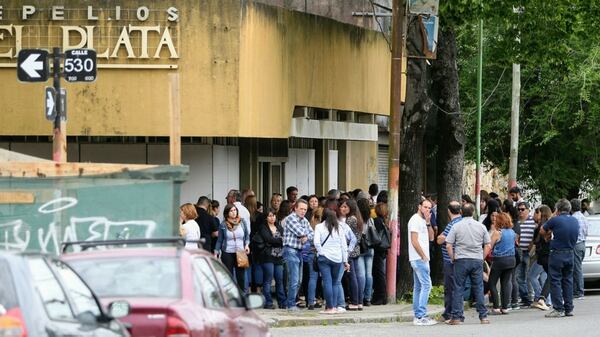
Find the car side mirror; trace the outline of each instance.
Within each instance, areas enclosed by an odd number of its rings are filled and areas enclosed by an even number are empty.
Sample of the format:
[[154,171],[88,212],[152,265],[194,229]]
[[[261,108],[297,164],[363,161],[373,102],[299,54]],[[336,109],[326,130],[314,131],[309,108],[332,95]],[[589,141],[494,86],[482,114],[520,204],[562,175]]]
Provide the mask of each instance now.
[[249,309],[258,309],[263,307],[264,303],[264,299],[262,295],[260,294],[246,294],[245,297],[246,308]]
[[131,308],[129,303],[125,301],[113,301],[115,302],[111,302],[108,306],[108,315],[114,318],[121,318],[126,316],[129,315]]

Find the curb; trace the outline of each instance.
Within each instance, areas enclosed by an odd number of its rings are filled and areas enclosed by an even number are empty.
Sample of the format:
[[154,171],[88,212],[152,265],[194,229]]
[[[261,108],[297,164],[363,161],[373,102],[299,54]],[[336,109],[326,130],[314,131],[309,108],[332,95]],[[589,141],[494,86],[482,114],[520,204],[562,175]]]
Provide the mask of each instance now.
[[[368,323],[393,323],[412,322],[413,318],[412,310],[411,312],[391,313],[379,315],[363,316],[347,316],[333,317],[329,316],[313,317],[273,318],[268,318],[264,320],[270,328],[296,327],[309,326],[323,326],[345,324]],[[430,311],[430,316],[436,319],[440,317],[443,310]]]

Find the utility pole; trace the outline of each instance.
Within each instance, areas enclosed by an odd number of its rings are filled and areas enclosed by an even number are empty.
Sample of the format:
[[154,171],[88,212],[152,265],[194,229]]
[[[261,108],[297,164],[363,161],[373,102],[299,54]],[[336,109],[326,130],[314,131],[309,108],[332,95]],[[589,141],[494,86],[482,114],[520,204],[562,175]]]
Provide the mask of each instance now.
[[476,185],[475,187],[477,216],[478,218],[481,212],[480,208],[481,190],[481,130],[482,108],[482,75],[483,53],[483,20],[484,19],[480,18],[479,23],[479,42],[478,71],[477,75],[478,89],[477,128],[477,144],[476,167]]
[[511,134],[510,151],[509,174],[509,189],[517,185],[518,150],[519,138],[519,121],[520,91],[521,84],[520,81],[520,64],[512,64],[512,93],[511,116]]
[[66,122],[63,116],[62,105],[60,78],[61,76],[60,68],[61,64],[61,49],[55,47],[53,50],[53,85],[56,95],[56,116],[53,122],[53,145],[52,149],[53,153],[53,161],[58,162],[67,162],[67,154],[66,150],[67,146],[66,137]]
[[387,257],[387,295],[389,303],[396,303],[396,284],[397,260],[399,251],[398,224],[398,197],[400,172],[401,126],[402,117],[404,109],[406,81],[406,63],[405,58],[407,27],[407,12],[405,0],[393,0],[392,11],[392,42],[390,114],[389,166],[388,181],[388,201],[389,213],[388,217],[392,241]]

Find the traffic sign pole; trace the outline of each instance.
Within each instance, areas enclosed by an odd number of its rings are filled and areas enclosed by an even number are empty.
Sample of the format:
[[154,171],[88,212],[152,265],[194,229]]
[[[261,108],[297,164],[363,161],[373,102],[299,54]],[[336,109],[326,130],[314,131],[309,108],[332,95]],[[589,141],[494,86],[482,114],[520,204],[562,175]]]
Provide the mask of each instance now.
[[[56,116],[53,125],[53,161],[58,162],[67,162],[67,154],[66,150],[67,146],[66,139],[66,122],[62,117],[62,107],[60,103],[60,98],[59,98],[55,108],[56,110]],[[60,69],[61,63],[61,49],[55,47],[53,50],[53,80],[54,78],[53,86],[58,97],[60,97],[61,89],[60,81],[61,73]]]

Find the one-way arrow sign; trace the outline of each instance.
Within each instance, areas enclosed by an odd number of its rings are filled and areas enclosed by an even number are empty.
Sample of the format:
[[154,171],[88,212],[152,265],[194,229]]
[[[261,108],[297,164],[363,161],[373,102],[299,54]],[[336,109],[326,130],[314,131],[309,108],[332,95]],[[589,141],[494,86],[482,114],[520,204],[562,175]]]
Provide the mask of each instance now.
[[19,51],[17,70],[18,79],[23,82],[43,82],[47,81],[48,75],[48,53],[46,50],[34,49],[24,49]]
[[56,118],[56,91],[54,87],[46,87],[45,90],[45,116],[47,120],[54,121]]

